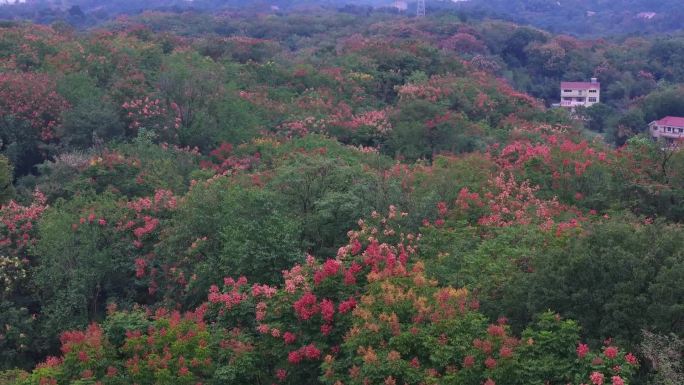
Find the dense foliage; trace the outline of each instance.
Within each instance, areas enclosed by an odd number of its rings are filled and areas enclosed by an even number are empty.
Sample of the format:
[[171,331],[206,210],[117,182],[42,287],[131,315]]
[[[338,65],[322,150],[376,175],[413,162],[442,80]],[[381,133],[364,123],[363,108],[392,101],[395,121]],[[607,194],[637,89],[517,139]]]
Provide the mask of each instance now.
[[[412,20],[389,14],[360,15],[325,12],[261,15],[149,12],[82,33],[65,27],[14,23],[0,25],[0,338],[0,383],[32,384],[486,384],[674,384],[682,378],[681,347],[684,330],[684,153],[637,135],[647,120],[680,112],[681,74],[677,59],[679,38],[583,41],[498,21],[470,22],[449,16]],[[584,78],[600,75],[607,100],[576,121],[566,111],[545,108],[553,100],[560,78]]]
[[677,0],[621,0],[605,1],[583,0],[550,1],[536,0],[471,0],[465,3],[466,8],[477,14],[482,13],[506,18],[517,23],[528,24],[554,32],[583,36],[597,36],[660,33],[681,30],[682,26],[679,21],[683,15],[680,5]]

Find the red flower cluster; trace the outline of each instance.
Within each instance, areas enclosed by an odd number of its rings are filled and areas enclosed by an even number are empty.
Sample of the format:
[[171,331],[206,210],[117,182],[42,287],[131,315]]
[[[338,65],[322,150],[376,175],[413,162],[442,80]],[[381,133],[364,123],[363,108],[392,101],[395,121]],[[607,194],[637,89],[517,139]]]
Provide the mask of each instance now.
[[303,295],[295,302],[294,301],[293,307],[299,319],[304,320],[308,320],[319,312],[320,308],[317,303],[317,298],[312,292],[308,292]]
[[332,323],[335,312],[335,305],[332,301],[328,299],[324,299],[320,304],[320,309],[323,320],[327,322],[328,323]]
[[313,344],[309,344],[302,347],[295,351],[291,351],[288,355],[288,362],[295,365],[306,359],[307,360],[314,361],[319,359],[321,353],[319,349]]
[[314,273],[314,284],[318,285],[324,280],[329,277],[335,276],[342,269],[341,264],[339,261],[332,259],[328,259],[319,270]]
[[283,339],[286,344],[291,344],[295,342],[297,338],[296,335],[290,332],[285,332],[283,335]]
[[229,143],[223,143],[217,148],[210,152],[211,160],[209,161],[204,160],[200,162],[200,167],[206,169],[212,169],[219,173],[223,174],[254,169],[259,163],[261,157],[258,152],[250,156],[240,157],[232,154],[233,146]]
[[93,323],[87,327],[85,331],[66,331],[60,336],[61,350],[64,353],[69,353],[76,347],[83,345],[87,345],[93,347],[98,347],[101,345],[103,334],[102,330],[97,324]]
[[495,336],[500,337],[505,336],[506,333],[504,327],[500,325],[496,325],[492,324],[487,329],[487,333],[491,336]]
[[351,311],[355,308],[357,304],[356,300],[352,297],[350,297],[350,298],[342,302],[338,305],[338,311],[340,314],[344,314]]

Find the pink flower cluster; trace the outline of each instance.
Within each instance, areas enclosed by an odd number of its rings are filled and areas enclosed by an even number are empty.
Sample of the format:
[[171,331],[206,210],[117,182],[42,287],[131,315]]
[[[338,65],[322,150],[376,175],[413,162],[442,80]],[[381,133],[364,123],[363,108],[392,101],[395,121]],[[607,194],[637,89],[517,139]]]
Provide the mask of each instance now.
[[172,191],[163,189],[156,189],[153,197],[146,197],[140,198],[134,201],[128,202],[127,207],[128,207],[139,213],[146,211],[158,212],[162,210],[174,210],[177,206],[177,200]]
[[309,290],[309,288],[305,274],[305,273],[301,265],[295,265],[292,269],[283,271],[284,285],[285,291],[290,294],[294,294],[297,289]]
[[123,103],[121,107],[127,112],[127,116],[130,121],[129,127],[135,131],[141,128],[145,128],[163,131],[167,131],[171,129],[178,130],[182,120],[180,108],[174,103],[170,103],[167,107],[160,99],[156,98],[145,97],[144,99],[136,99]]
[[579,343],[577,348],[576,351],[579,358],[583,358],[588,354],[589,350],[589,349],[588,345]]
[[36,190],[33,195],[33,201],[29,206],[24,206],[12,201],[1,207],[0,208],[0,222],[5,226],[0,233],[0,247],[7,247],[10,254],[16,257],[26,257],[26,249],[31,245],[35,243],[34,235],[35,229],[35,224],[39,221],[47,207],[46,203],[47,199],[40,191]]
[[363,127],[369,127],[379,134],[386,134],[392,130],[392,126],[389,120],[387,111],[381,110],[373,110],[354,115],[349,118],[344,120],[340,119],[336,121],[330,121],[329,124],[339,126],[353,130],[357,130]]
[[2,72],[0,76],[0,116],[12,116],[27,121],[33,129],[40,130],[40,138],[44,141],[54,140],[54,128],[60,125],[62,112],[69,108],[69,104],[56,90],[56,82],[50,75],[27,72]]
[[271,298],[277,293],[277,289],[275,288],[265,284],[261,285],[255,283],[252,287],[252,296],[256,298],[257,297],[262,296],[266,298]]
[[231,278],[224,279],[224,284],[228,291],[221,293],[217,285],[212,285],[209,290],[208,299],[209,303],[221,303],[228,311],[239,304],[248,299],[248,295],[242,289],[247,283],[246,277],[241,277],[236,281]]
[[141,239],[143,236],[152,232],[156,229],[159,224],[159,220],[157,218],[153,218],[149,216],[144,216],[143,219],[144,223],[143,226],[138,227],[133,230],[133,232],[136,238]]

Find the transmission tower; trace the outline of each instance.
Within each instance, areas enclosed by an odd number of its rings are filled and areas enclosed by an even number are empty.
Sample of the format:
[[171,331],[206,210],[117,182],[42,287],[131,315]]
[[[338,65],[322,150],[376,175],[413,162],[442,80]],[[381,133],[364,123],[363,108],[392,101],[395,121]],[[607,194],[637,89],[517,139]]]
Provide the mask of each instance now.
[[425,7],[425,0],[418,0],[417,3],[417,17],[425,17],[426,12]]

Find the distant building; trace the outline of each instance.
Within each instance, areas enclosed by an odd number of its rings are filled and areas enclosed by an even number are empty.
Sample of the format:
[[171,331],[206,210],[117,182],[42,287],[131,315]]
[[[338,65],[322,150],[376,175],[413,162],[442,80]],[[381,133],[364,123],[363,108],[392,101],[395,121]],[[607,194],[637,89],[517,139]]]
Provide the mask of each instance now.
[[654,18],[657,14],[658,13],[652,12],[641,12],[636,15],[637,18],[641,19],[650,20]]
[[671,144],[684,140],[684,117],[676,117],[668,116],[658,120],[654,121],[649,124],[649,131],[651,136],[655,139],[663,138],[667,142]]
[[408,3],[407,1],[397,0],[394,4],[394,8],[401,11],[406,11],[408,8]]
[[600,102],[600,84],[597,80],[597,78],[591,78],[591,82],[561,82],[560,89],[560,98],[561,96],[560,107],[573,108],[580,106],[589,107]]

